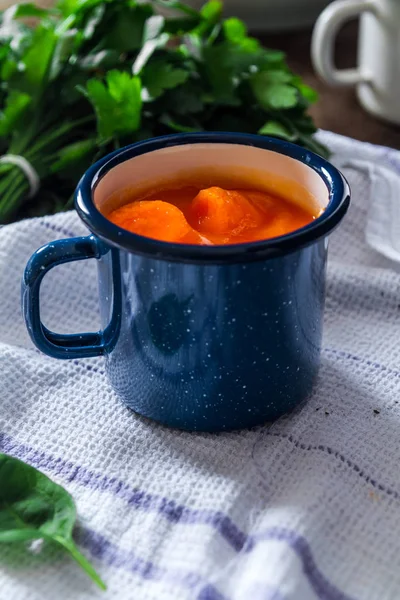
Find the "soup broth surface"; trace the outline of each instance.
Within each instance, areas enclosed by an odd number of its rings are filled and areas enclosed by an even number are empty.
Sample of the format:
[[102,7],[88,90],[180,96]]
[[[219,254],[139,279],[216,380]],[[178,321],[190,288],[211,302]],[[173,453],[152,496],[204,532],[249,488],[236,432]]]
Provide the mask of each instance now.
[[127,202],[105,214],[110,221],[122,228],[137,234],[163,241],[186,244],[215,245],[237,244],[268,239],[284,235],[303,227],[319,216],[314,207],[303,207],[289,200],[263,190],[236,187],[232,189],[218,186],[203,187],[197,183],[192,185],[175,183],[167,188],[154,190],[136,197],[128,198]]

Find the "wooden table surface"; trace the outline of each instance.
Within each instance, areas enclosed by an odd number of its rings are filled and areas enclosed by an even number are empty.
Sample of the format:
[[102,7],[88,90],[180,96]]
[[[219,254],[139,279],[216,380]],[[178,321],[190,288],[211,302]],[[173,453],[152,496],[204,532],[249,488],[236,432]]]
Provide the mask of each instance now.
[[[317,90],[320,96],[319,101],[310,111],[318,127],[348,136],[360,140],[400,149],[400,127],[382,122],[365,112],[358,103],[354,88],[334,88],[322,82],[314,72],[310,57],[310,49],[311,31],[303,31],[294,33],[258,35],[265,46],[282,50],[287,53],[287,58],[289,65],[295,72],[303,77],[306,82]],[[344,68],[356,66],[357,23],[350,23],[340,33],[337,41],[336,56],[337,67]]]

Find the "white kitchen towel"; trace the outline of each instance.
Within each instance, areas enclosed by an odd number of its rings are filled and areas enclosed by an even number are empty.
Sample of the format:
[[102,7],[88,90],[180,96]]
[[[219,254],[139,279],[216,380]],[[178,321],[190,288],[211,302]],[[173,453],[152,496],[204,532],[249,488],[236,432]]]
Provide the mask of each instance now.
[[[40,553],[28,553],[25,548],[0,546],[0,600],[253,600],[398,600],[400,594],[400,277],[395,260],[400,238],[391,236],[400,225],[395,220],[400,200],[400,153],[323,132],[319,137],[335,151],[334,162],[341,165],[352,186],[353,202],[346,219],[331,238],[324,339],[319,380],[312,398],[301,408],[272,425],[235,433],[197,434],[169,430],[135,415],[118,400],[105,378],[102,359],[59,361],[43,355],[31,345],[20,312],[20,278],[31,251],[50,240],[86,233],[74,212],[17,223],[0,229],[0,450],[30,462],[68,489],[78,503],[79,523],[75,538],[108,585],[108,592],[100,592],[68,557],[46,545]],[[98,326],[95,260],[56,268],[44,279],[42,312],[45,323],[59,332],[93,330]]]

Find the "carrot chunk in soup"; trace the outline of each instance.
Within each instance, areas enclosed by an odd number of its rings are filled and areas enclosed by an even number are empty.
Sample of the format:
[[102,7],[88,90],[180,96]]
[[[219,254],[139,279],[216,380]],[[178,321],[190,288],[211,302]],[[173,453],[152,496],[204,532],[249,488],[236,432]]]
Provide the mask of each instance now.
[[217,186],[203,187],[193,185],[181,186],[178,181],[176,186],[148,193],[137,198],[133,197],[132,201],[106,215],[111,221],[122,228],[140,235],[164,241],[186,244],[217,245],[236,244],[262,240],[284,235],[309,224],[317,216],[312,209],[306,209],[288,200],[266,192],[254,189],[226,189]]
[[137,234],[169,242],[180,241],[181,243],[198,244],[202,244],[201,235],[190,227],[190,226],[181,210],[172,204],[163,201],[155,200],[145,200],[131,203],[123,206],[113,211],[109,216],[110,220],[121,227]]
[[257,209],[245,195],[235,190],[225,190],[219,187],[210,187],[199,192],[192,202],[191,211],[194,220],[196,221],[197,229],[205,233],[227,234],[238,233],[243,230],[249,228],[253,228],[263,223],[263,213]]

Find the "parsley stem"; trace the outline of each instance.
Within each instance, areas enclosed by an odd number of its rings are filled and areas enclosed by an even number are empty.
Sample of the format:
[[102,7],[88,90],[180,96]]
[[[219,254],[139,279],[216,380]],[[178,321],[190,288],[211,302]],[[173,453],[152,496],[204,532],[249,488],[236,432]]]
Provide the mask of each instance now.
[[[92,117],[86,117],[81,119],[67,123],[63,123],[60,127],[45,134],[41,136],[36,144],[30,148],[27,154],[36,153],[54,141],[68,133],[74,129],[86,124],[92,120]],[[65,141],[64,139],[60,139],[60,146],[64,145]]]

